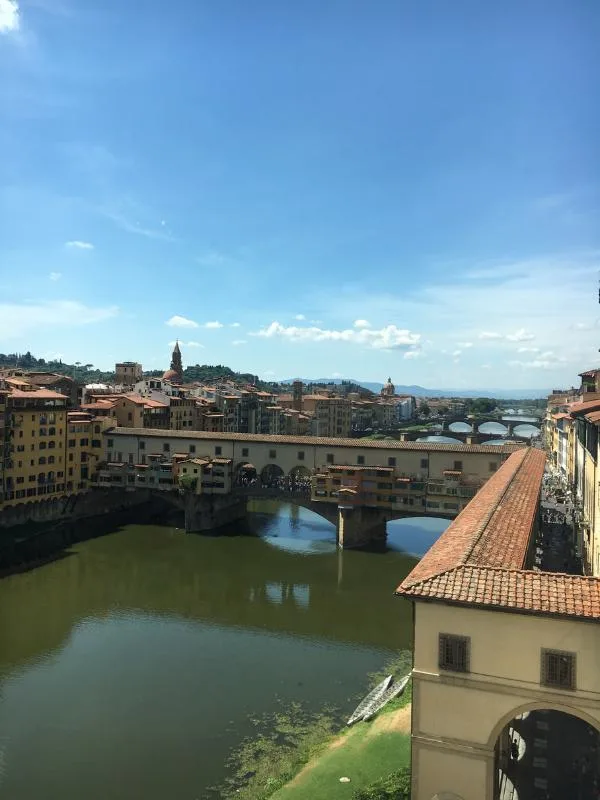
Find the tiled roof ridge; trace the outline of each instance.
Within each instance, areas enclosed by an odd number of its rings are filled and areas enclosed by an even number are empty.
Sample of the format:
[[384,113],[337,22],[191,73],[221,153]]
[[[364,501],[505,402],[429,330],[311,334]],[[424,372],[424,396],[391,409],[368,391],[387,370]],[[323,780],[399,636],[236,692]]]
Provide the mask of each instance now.
[[[501,505],[507,494],[511,490],[514,479],[518,474],[529,454],[529,450],[523,450],[518,453],[521,457],[519,463],[514,470],[512,478],[503,488],[500,492],[496,502],[491,504],[488,510],[480,523],[475,530],[471,544],[466,550],[460,563],[467,564],[469,559],[478,545],[489,523]],[[508,461],[503,463],[507,465]]]
[[115,426],[111,431],[111,435],[175,438],[219,439],[223,441],[236,441],[290,444],[303,444],[308,447],[313,446],[351,447],[355,449],[372,449],[464,453],[484,453],[492,455],[506,455],[528,449],[522,444],[504,444],[499,446],[483,444],[460,444],[391,440],[368,440],[347,438],[308,436],[297,434],[255,434],[188,430],[188,431],[153,428],[134,428]]
[[429,577],[425,577],[418,581],[408,584],[404,581],[398,588],[397,592],[402,588],[413,589],[426,584],[433,579],[450,575],[454,573],[470,571],[503,574],[512,574],[522,576],[526,578],[531,576],[541,580],[559,579],[574,583],[584,582],[587,583],[596,583],[600,588],[600,576],[591,576],[560,572],[530,569],[521,569],[514,567],[505,567],[493,565],[481,565],[475,564],[461,563],[435,574],[436,575]]
[[[445,574],[466,561],[480,541],[492,517],[499,507],[514,478],[522,466],[528,450],[524,449],[512,454],[488,480],[467,505],[450,524],[411,572],[405,579],[401,586],[407,587],[438,575]],[[479,506],[483,506],[487,509],[482,520],[478,510]]]

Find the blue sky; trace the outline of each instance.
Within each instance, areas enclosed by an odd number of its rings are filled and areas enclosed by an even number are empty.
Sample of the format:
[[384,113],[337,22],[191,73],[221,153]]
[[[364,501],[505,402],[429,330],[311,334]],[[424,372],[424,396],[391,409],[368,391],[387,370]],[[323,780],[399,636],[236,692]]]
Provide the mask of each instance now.
[[597,364],[600,325],[597,287],[600,257],[600,4],[589,0],[454,0],[388,0],[216,1],[0,0],[0,352],[26,351],[109,368],[118,359],[140,360],[146,368],[168,367],[172,341],[181,340],[184,363],[221,363],[268,378],[337,376],[439,387],[547,388],[574,382],[577,372]]

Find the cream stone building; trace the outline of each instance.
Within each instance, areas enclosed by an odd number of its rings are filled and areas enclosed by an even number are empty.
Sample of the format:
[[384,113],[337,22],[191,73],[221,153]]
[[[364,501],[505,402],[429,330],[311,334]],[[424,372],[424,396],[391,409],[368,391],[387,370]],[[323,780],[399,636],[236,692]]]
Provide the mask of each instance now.
[[[412,729],[412,800],[493,800],[544,797],[546,789],[552,799],[567,800],[539,777],[539,795],[534,780],[522,787],[526,762],[534,775],[535,759],[529,751],[550,726],[541,712],[561,712],[582,727],[584,740],[597,741],[600,728],[600,579],[591,577],[543,572],[534,563],[541,486],[545,457],[541,451],[525,448],[508,459],[441,536],[396,591],[398,595],[414,603],[414,639]],[[538,738],[527,738],[522,728],[533,724]],[[573,745],[565,727],[561,746],[566,750]]]

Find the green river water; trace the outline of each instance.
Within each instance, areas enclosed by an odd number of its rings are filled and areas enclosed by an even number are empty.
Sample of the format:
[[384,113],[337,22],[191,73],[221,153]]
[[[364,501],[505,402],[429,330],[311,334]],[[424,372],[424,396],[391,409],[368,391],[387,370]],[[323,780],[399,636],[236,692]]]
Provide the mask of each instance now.
[[0,797],[10,800],[193,800],[213,796],[208,788],[224,780],[228,755],[253,728],[250,718],[300,701],[315,711],[330,703],[348,713],[366,687],[367,674],[379,668],[397,652],[411,647],[411,608],[392,592],[447,523],[443,520],[407,520],[390,524],[388,553],[336,552],[333,526],[309,512],[283,504],[261,501],[248,516],[253,537],[233,530],[221,537],[187,535],[175,527],[130,525],[111,529],[104,536],[75,545],[63,559],[0,580]]

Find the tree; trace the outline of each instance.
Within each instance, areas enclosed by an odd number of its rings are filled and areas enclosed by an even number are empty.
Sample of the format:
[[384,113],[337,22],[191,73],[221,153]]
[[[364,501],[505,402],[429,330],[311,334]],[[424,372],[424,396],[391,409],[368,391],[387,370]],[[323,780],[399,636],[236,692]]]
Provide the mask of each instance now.
[[426,402],[427,401],[422,401],[418,407],[418,411],[419,415],[426,417],[430,416],[431,412],[431,408],[429,406]]

